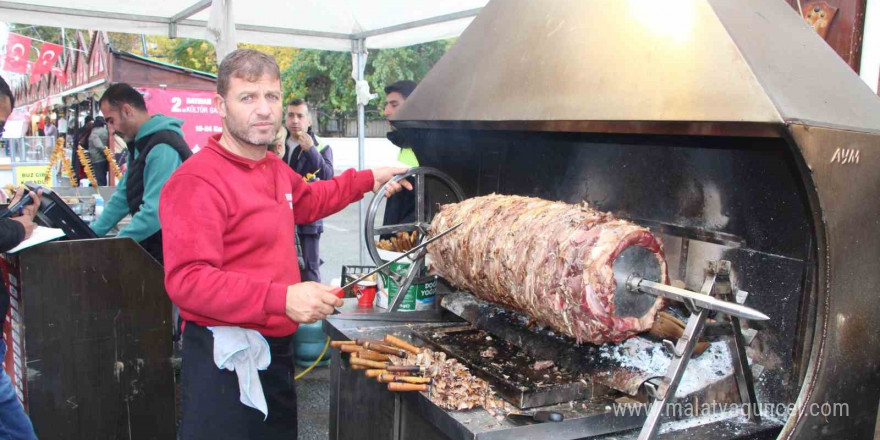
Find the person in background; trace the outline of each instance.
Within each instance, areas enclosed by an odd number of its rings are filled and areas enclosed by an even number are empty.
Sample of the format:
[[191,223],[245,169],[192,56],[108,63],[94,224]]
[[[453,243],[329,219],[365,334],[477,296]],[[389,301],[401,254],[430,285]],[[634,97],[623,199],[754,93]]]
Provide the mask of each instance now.
[[[53,118],[49,118],[46,123],[45,128],[45,135],[50,137],[57,138],[58,136],[58,130],[54,123],[54,119]],[[54,113],[52,113],[52,116],[54,116]]]
[[[418,167],[419,163],[411,147],[407,146],[402,136],[390,124],[391,119],[396,113],[398,109],[415,89],[417,85],[414,81],[402,80],[385,87],[386,99],[386,104],[384,108],[384,113],[388,121],[390,129],[386,136],[392,143],[400,148],[397,160],[410,168]],[[392,225],[410,223],[415,222],[415,195],[411,192],[403,192],[394,195],[387,200],[383,220],[383,225]],[[381,237],[387,239],[391,235]]]
[[147,111],[143,96],[135,89],[126,83],[116,83],[107,88],[100,101],[101,110],[115,133],[128,143],[129,163],[126,172],[117,184],[116,190],[106,205],[103,214],[90,226],[98,236],[103,236],[128,214],[132,215],[130,223],[121,229],[118,235],[122,237],[130,237],[136,241],[160,263],[164,261],[161,229],[158,215],[160,191],[174,171],[192,154],[183,137],[182,126],[184,121],[158,114],[151,117]]
[[68,120],[65,115],[66,111],[62,110],[62,116],[57,119],[57,123],[58,135],[66,139],[68,131]]
[[40,115],[37,113],[33,113],[31,116],[30,124],[28,124],[28,129],[27,136],[41,136],[40,129],[39,130],[40,122]]
[[95,118],[94,128],[91,131],[87,140],[87,153],[97,182],[99,186],[107,186],[107,175],[109,168],[106,157],[104,153],[104,149],[108,144],[109,135],[107,125],[103,116],[99,116]]
[[[9,377],[4,368],[0,368],[0,438],[14,440],[33,440],[37,438],[33,427],[20,402]],[[41,194],[30,193],[35,203],[23,207],[21,214],[16,217],[0,219],[0,252],[5,252],[13,248],[31,235],[36,227],[33,219],[39,207]],[[0,137],[2,137],[3,128],[14,107],[14,97],[7,83],[0,76]],[[7,316],[10,305],[9,293],[5,283],[1,283],[2,287],[0,294],[0,312],[3,320]],[[0,344],[0,359],[4,361],[7,349],[7,343],[3,340]],[[11,202],[13,204],[18,202],[24,194],[24,189],[20,188]]]
[[128,157],[128,147],[127,143],[118,133],[114,133],[114,147],[113,156],[120,170],[123,174],[127,169]]
[[[413,81],[407,80],[402,80],[385,87],[386,99],[386,104],[384,108],[384,113],[389,123],[400,107],[414,90],[418,84]],[[402,137],[391,125],[390,129],[386,136],[392,143],[401,149],[398,156],[397,160],[409,167],[418,167],[419,163],[411,147],[407,145]]]
[[[213,102],[222,120],[223,132],[210,137],[206,146],[179,168],[162,189],[159,212],[166,246],[165,285],[170,298],[179,308],[184,321],[181,380],[182,409],[179,439],[293,440],[297,438],[297,410],[291,342],[299,323],[313,323],[323,319],[343,303],[332,287],[313,282],[302,282],[297,265],[294,225],[311,223],[345,208],[371,190],[375,191],[404,168],[381,168],[374,170],[348,170],[337,177],[308,184],[276,155],[267,153],[283,121],[283,97],[279,67],[273,57],[254,50],[242,49],[231,52],[220,63]],[[240,348],[241,340],[247,341],[247,355],[269,362],[265,369],[239,364],[234,372],[219,366],[214,359],[226,359],[222,353]],[[251,387],[240,387],[238,376],[258,379],[261,391],[250,394]],[[392,184],[386,189],[389,194],[411,185]]]
[[[333,152],[330,146],[324,143],[315,135],[310,119],[308,105],[303,99],[295,99],[287,104],[285,124],[288,133],[282,160],[309,183],[319,180],[328,180],[334,177],[333,159]],[[302,279],[306,281],[321,282],[320,267],[322,263],[319,248],[320,237],[323,232],[323,220],[296,226],[297,237],[302,251],[303,266]]]
[[84,118],[84,123],[77,131],[74,137],[73,148],[71,162],[74,173],[77,180],[80,180],[84,178],[84,174],[82,170],[82,164],[80,163],[79,156],[76,152],[76,149],[84,145],[87,145],[89,135],[91,134],[91,131],[94,126],[93,116],[89,115]]
[[47,119],[45,113],[38,115],[37,120],[37,135],[40,136],[46,136],[45,131],[45,124]]
[[88,138],[88,134],[89,135],[94,124],[92,116],[88,115],[84,119],[82,127],[79,128],[74,136],[74,145],[82,145],[82,138]]
[[288,133],[285,127],[281,126],[278,131],[270,146],[270,150],[276,154],[279,158],[283,158],[285,154],[286,150],[286,144]]

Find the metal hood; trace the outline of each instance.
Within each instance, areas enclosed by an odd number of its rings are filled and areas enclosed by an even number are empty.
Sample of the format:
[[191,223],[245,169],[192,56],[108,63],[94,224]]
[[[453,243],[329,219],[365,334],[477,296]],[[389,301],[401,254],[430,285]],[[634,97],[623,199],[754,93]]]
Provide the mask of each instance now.
[[490,2],[407,100],[393,121],[397,127],[462,127],[496,129],[587,132],[718,134],[778,135],[780,124],[798,123],[860,131],[880,132],[880,100],[816,33],[782,0],[679,0],[668,2],[649,0],[495,0]]

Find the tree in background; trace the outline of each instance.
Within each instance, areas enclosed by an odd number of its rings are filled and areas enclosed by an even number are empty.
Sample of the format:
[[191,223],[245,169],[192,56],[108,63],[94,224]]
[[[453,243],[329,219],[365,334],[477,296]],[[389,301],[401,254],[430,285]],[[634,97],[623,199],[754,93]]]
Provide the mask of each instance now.
[[[328,117],[352,116],[356,111],[354,81],[351,77],[352,68],[351,54],[346,52],[336,52],[312,50],[302,50],[297,54],[289,68],[283,70],[282,81],[285,98],[302,97]],[[409,80],[420,81],[455,41],[446,40],[393,49],[371,51],[365,70],[365,77],[373,91],[379,94],[379,99],[373,101],[366,108],[375,115],[381,114],[380,110],[384,105],[384,86],[400,80]]]
[[[285,100],[300,97],[304,98],[325,118],[351,117],[356,113],[355,86],[352,77],[351,53],[346,52],[324,51],[239,43],[239,48],[252,48],[275,56],[282,73],[282,84]],[[375,118],[380,118],[385,99],[384,86],[400,80],[421,80],[452,44],[455,40],[446,40],[393,49],[371,50],[365,70],[365,77],[373,91],[379,94],[379,99],[373,100],[367,107],[368,114]],[[171,39],[164,36],[146,36],[148,57],[187,68],[216,74],[218,65],[214,48],[210,43],[204,40],[179,38]],[[61,28],[10,24],[10,31],[41,40],[61,44]],[[142,35],[109,32],[108,37],[113,49],[144,56]],[[74,47],[77,29],[65,29],[68,47]],[[82,31],[87,43],[90,35],[88,31]],[[32,61],[36,59],[37,51],[33,50],[31,56]]]
[[454,43],[454,39],[422,44],[400,48],[375,51],[368,58],[366,78],[372,89],[379,93],[379,102],[384,103],[385,96],[384,91],[385,86],[401,80],[411,80],[420,82],[428,72]]
[[313,107],[333,117],[356,111],[354,88],[354,82],[351,77],[351,54],[346,52],[321,51],[317,50],[301,50],[293,60],[290,66],[282,72],[282,86],[286,101],[295,97],[306,99]]
[[[216,74],[218,66],[216,55],[213,45],[205,40],[187,39],[172,39],[162,36],[147,36],[150,57],[184,67]],[[288,67],[300,49],[285,47],[278,47],[243,43],[238,45],[239,48],[248,48],[258,50],[274,56],[282,71]]]

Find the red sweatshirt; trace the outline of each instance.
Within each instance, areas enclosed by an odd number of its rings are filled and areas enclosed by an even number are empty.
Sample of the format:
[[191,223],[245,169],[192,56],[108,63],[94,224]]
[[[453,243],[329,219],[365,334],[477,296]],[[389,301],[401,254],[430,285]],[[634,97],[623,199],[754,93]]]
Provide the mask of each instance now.
[[340,211],[373,187],[373,172],[348,170],[336,178],[307,184],[273,153],[258,162],[232,154],[218,143],[219,135],[214,135],[204,149],[182,164],[167,182],[160,196],[159,215],[162,228],[165,265],[165,285],[171,299],[179,308],[182,319],[204,326],[233,325],[257,330],[267,337],[288,336],[299,326],[285,315],[287,286],[301,282],[295,246],[294,224],[307,224]]

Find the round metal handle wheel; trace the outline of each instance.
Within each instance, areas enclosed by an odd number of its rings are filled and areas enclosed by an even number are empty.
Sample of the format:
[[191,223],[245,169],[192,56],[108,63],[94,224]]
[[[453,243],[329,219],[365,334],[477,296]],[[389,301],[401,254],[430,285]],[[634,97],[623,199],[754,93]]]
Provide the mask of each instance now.
[[[366,218],[365,235],[366,247],[373,261],[377,266],[384,263],[379,254],[375,241],[376,236],[397,234],[399,232],[418,232],[419,241],[417,245],[424,241],[427,236],[430,223],[427,218],[425,202],[427,179],[431,178],[445,185],[456,202],[464,200],[463,192],[457,183],[444,173],[436,169],[428,167],[410,168],[406,173],[396,176],[390,180],[377,191],[368,207]],[[380,204],[384,197],[386,187],[393,182],[399,182],[410,177],[414,178],[413,187],[415,198],[415,221],[411,223],[384,225],[376,227],[376,218]],[[410,262],[409,271],[404,275],[399,275],[388,268],[382,270],[383,274],[389,277],[398,287],[398,293],[389,304],[387,311],[396,311],[405,296],[406,292],[413,283],[422,283],[430,280],[434,277],[418,277],[425,266],[426,249],[422,249],[415,254],[407,257]]]

